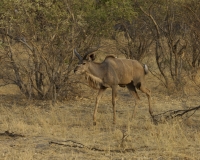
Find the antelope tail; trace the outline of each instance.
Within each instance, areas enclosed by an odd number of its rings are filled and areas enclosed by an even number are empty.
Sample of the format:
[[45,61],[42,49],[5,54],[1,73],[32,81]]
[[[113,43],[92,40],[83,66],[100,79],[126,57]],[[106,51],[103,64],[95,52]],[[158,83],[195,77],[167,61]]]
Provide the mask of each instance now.
[[146,64],[144,64],[144,69],[145,75],[148,74],[149,70]]

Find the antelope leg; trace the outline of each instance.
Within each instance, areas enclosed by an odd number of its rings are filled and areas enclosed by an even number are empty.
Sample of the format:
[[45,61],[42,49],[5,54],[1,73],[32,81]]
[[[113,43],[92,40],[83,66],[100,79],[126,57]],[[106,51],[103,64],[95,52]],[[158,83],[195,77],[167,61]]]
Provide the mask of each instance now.
[[133,119],[133,116],[134,118],[136,113],[137,107],[137,103],[140,98],[139,97],[135,87],[132,83],[131,83],[127,85],[128,90],[129,90],[131,95],[135,98],[135,105],[131,119]]
[[93,117],[93,125],[96,125],[96,116],[99,102],[102,97],[103,94],[106,89],[107,88],[102,88],[104,89],[100,88],[97,96],[96,99],[95,107]]
[[146,93],[148,99],[149,107],[149,112],[152,117],[153,115],[153,114],[151,106],[151,91],[147,88],[143,86],[142,85],[139,89],[144,93]]
[[117,86],[113,86],[112,89],[112,98],[113,112],[113,124],[116,124],[116,104],[117,90]]

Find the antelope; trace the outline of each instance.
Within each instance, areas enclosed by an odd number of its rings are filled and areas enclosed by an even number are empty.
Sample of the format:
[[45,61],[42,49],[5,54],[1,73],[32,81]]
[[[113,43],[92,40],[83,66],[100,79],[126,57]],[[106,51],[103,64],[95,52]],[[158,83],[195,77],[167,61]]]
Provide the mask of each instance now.
[[140,99],[136,90],[137,89],[138,89],[147,95],[148,99],[149,107],[149,112],[152,117],[151,100],[151,92],[145,85],[145,76],[148,72],[148,68],[147,65],[143,65],[139,62],[136,60],[116,58],[114,55],[107,55],[104,60],[104,61],[100,63],[94,62],[95,58],[95,54],[90,52],[86,53],[83,57],[74,49],[74,54],[78,57],[79,61],[77,66],[75,67],[74,72],[76,74],[85,74],[85,77],[89,84],[89,86],[93,88],[98,90],[98,94],[96,98],[95,107],[93,115],[93,125],[96,125],[96,117],[98,106],[103,94],[107,88],[111,88],[112,90],[112,95],[113,117],[113,124],[116,124],[116,106],[117,86],[123,87],[127,87],[133,97],[135,97],[135,107],[133,113],[134,116],[135,112],[137,104],[137,100],[139,100]]

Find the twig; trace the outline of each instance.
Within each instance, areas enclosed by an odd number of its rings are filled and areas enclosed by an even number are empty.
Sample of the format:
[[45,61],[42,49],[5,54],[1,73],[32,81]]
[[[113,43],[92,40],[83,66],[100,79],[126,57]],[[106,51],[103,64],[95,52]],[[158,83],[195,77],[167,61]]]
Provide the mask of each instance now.
[[156,122],[161,122],[161,120],[158,120],[162,118],[160,117],[164,117],[164,120],[167,120],[172,119],[176,117],[181,117],[187,113],[194,111],[193,112],[190,116],[186,117],[188,118],[195,114],[196,111],[200,109],[200,106],[196,106],[198,107],[189,108],[191,109],[179,110],[169,110],[165,112],[155,115],[153,115],[154,120],[156,120]]
[[[79,148],[85,148],[89,150],[102,152],[106,151],[106,150],[95,147],[89,147],[84,145],[84,144],[77,142],[73,140],[67,140],[65,141],[60,141],[58,142],[54,141],[50,141],[49,144],[53,144],[60,145],[68,147]],[[131,148],[132,149],[119,150],[121,149],[117,150],[118,149],[114,150],[110,150],[108,151],[117,153],[128,152],[134,152],[135,150]]]
[[5,131],[4,133],[0,133],[0,136],[6,136],[15,138],[18,137],[23,137],[25,136],[20,134],[16,134],[13,132]]

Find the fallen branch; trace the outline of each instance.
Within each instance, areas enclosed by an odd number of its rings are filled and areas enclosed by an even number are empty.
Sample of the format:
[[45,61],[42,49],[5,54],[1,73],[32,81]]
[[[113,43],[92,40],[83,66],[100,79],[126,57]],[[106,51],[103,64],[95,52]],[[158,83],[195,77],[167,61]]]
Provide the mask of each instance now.
[[169,120],[177,117],[181,117],[183,116],[187,114],[185,113],[192,113],[188,116],[186,117],[188,118],[195,114],[195,113],[199,108],[200,110],[200,106],[196,106],[198,107],[195,107],[183,110],[171,110],[155,115],[153,115],[153,120],[157,122],[157,123],[159,122],[163,122],[164,119],[164,121]]
[[20,134],[16,134],[13,132],[6,131],[2,133],[0,133],[0,136],[6,136],[14,138],[20,137],[24,137],[25,136]]
[[[89,150],[103,152],[107,151],[106,150],[95,147],[89,147],[84,145],[84,144],[71,140],[68,140],[64,141],[57,141],[59,142],[54,141],[50,141],[49,144],[53,144],[60,145],[68,147],[79,148],[85,148]],[[108,150],[111,152],[120,153],[129,152],[133,152],[136,150],[132,149],[128,149],[120,150],[121,149],[117,150],[118,149],[114,150]]]

